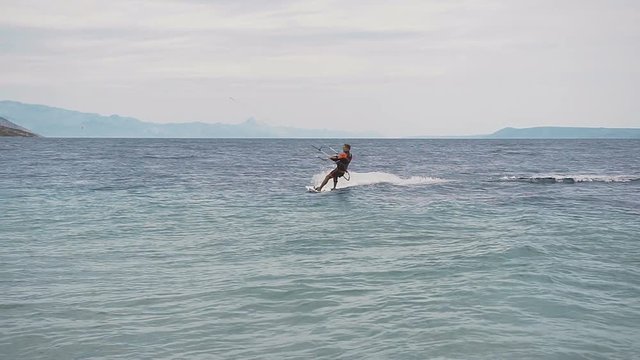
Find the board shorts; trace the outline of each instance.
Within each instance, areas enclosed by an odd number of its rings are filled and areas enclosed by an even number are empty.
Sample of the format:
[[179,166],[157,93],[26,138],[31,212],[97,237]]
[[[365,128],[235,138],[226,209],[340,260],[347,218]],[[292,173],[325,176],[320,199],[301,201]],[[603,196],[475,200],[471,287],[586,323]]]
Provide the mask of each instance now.
[[346,171],[340,170],[336,168],[337,169],[332,170],[329,174],[330,177],[332,178],[336,178],[343,177]]

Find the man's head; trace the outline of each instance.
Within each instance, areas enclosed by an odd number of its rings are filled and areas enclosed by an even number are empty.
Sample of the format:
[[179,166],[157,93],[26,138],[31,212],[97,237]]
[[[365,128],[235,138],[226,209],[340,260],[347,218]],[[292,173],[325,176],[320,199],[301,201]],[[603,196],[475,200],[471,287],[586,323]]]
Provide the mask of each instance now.
[[343,151],[345,152],[349,152],[351,148],[352,147],[348,144],[344,144],[343,147]]

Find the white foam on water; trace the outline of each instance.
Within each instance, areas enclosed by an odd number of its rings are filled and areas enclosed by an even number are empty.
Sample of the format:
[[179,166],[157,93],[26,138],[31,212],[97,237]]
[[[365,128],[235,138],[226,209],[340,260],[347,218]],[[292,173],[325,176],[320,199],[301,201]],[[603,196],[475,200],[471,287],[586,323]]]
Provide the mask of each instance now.
[[514,181],[537,182],[544,182],[545,180],[549,180],[557,182],[604,182],[609,183],[616,182],[628,182],[640,180],[640,176],[624,175],[603,175],[581,174],[568,174],[564,175],[554,174],[540,174],[542,175],[528,176],[504,176],[499,179],[503,181]]
[[[403,178],[394,174],[382,172],[368,172],[362,173],[350,171],[350,179],[348,182],[344,177],[339,179],[337,189],[378,184],[388,184],[400,186],[409,186],[435,184],[439,184],[447,182],[447,180],[433,177],[417,176],[412,176],[407,178]],[[328,172],[313,175],[313,182],[314,186],[319,186]],[[333,186],[333,181],[331,178],[322,191],[329,191]]]
[[566,176],[572,178],[577,182],[628,182],[633,181],[638,179],[638,177],[619,175],[612,176],[604,175],[600,176],[596,175],[575,175],[571,176]]

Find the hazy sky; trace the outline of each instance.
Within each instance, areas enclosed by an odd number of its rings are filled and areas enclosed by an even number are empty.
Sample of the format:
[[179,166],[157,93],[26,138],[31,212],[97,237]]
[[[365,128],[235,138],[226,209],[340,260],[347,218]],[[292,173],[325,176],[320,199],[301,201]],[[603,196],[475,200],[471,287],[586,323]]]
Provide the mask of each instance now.
[[300,127],[375,131],[388,136],[490,133],[504,126],[524,127],[542,125],[640,127],[640,0],[505,0],[397,1],[179,0],[0,0],[0,99],[44,104],[82,111],[133,116],[145,121],[164,122],[196,121],[238,123],[251,116],[269,124]]

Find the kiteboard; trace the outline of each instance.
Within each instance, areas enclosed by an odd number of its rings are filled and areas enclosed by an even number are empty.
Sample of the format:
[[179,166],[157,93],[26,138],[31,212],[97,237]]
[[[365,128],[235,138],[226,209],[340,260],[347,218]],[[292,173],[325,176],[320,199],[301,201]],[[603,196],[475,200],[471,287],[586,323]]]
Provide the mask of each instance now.
[[321,191],[316,190],[315,187],[311,186],[306,186],[306,188],[307,192],[311,193],[330,192],[339,192],[349,189],[347,188],[339,188],[335,189],[331,188],[325,188]]

